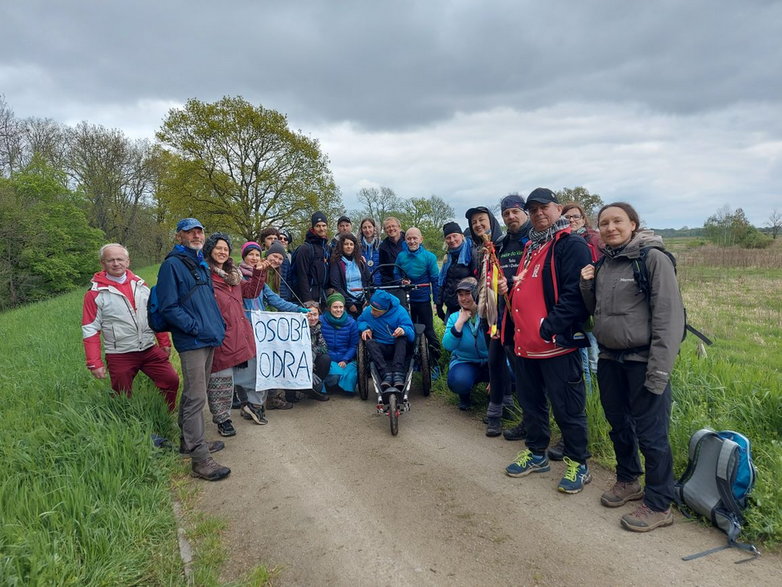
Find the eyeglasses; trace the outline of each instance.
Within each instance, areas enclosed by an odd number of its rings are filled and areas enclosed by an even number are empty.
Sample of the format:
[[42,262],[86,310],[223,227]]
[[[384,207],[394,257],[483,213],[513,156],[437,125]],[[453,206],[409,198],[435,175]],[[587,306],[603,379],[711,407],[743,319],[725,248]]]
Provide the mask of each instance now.
[[567,215],[563,216],[569,221],[582,219],[582,215],[578,214],[573,214],[571,215]]
[[287,237],[283,236],[279,236],[278,239],[278,240],[286,242],[288,242],[288,241]]

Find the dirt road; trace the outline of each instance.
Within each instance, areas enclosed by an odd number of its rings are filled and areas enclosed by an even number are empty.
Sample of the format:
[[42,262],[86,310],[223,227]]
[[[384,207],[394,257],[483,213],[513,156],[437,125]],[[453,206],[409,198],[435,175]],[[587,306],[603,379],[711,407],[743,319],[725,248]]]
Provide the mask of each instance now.
[[621,530],[618,518],[635,506],[608,509],[599,505],[599,495],[613,482],[609,471],[594,471],[594,480],[580,495],[562,495],[555,490],[563,470],[562,463],[552,463],[552,471],[519,479],[504,476],[504,468],[522,447],[522,443],[486,438],[481,421],[433,397],[426,399],[414,394],[412,411],[401,415],[399,436],[391,437],[387,417],[374,415],[373,402],[342,396],[323,403],[305,400],[289,411],[271,411],[269,425],[257,426],[234,415],[238,436],[228,439],[219,460],[233,469],[227,480],[205,485],[200,507],[228,520],[226,539],[232,554],[222,579],[232,580],[257,563],[282,568],[275,585],[497,585],[782,585],[782,558],[768,554],[746,564],[733,564],[745,553],[732,549],[686,563],[680,557],[722,544],[725,535],[677,516],[674,526],[643,535]]

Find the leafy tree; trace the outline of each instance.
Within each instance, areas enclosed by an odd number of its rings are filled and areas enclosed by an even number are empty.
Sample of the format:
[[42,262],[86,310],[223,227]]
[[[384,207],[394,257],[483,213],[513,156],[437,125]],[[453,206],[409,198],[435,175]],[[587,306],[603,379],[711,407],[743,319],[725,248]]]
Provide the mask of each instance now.
[[278,112],[251,104],[241,97],[225,97],[214,103],[205,103],[195,99],[189,100],[183,109],[171,109],[156,136],[178,156],[170,158],[161,197],[172,210],[180,214],[195,215],[204,222],[209,230],[220,229],[235,233],[248,240],[257,239],[262,229],[269,225],[291,228],[300,233],[308,229],[310,216],[316,210],[322,210],[330,217],[338,215],[342,208],[341,198],[328,166],[329,160],[320,150],[318,141],[289,129],[286,117]]
[[0,307],[5,309],[23,303],[39,300],[84,285],[97,267],[97,252],[105,237],[101,231],[90,227],[83,209],[85,203],[66,188],[66,176],[35,157],[29,165],[8,179],[0,178]]
[[584,210],[587,216],[594,219],[598,211],[604,204],[601,198],[598,194],[591,194],[586,188],[578,186],[574,188],[563,188],[556,192],[557,197],[562,204],[573,202],[579,204]]
[[453,218],[455,213],[453,208],[438,196],[433,195],[428,198],[416,197],[403,200],[401,218],[403,227],[416,226],[421,230],[426,248],[437,253],[443,246],[442,226]]
[[747,248],[764,248],[770,244],[772,239],[764,235],[750,224],[742,208],[738,208],[734,213],[729,206],[725,205],[707,219],[704,225],[705,236],[719,246],[739,246]]

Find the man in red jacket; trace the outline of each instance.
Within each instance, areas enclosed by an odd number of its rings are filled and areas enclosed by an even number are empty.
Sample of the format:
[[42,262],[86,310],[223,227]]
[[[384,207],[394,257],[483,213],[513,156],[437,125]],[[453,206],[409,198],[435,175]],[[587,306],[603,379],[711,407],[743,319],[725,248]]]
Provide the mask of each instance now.
[[[85,295],[83,305],[82,328],[87,367],[95,378],[104,379],[107,375],[107,366],[113,390],[130,395],[134,378],[139,371],[144,372],[162,392],[170,411],[174,410],[179,382],[179,378],[170,361],[171,342],[167,333],[156,334],[147,324],[147,306],[150,290],[144,281],[129,270],[130,263],[128,251],[121,244],[111,243],[100,248],[99,257],[103,270],[94,274],[90,288]],[[101,359],[101,332],[106,358],[106,366]]]

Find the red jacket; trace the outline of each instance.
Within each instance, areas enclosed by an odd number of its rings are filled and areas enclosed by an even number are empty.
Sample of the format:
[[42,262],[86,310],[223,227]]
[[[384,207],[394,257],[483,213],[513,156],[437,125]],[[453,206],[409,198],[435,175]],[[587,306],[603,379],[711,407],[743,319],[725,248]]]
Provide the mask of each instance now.
[[243,298],[253,299],[258,297],[262,291],[265,281],[266,273],[256,269],[249,280],[242,279],[238,285],[230,286],[223,278],[213,271],[212,278],[217,303],[226,325],[225,336],[222,345],[215,349],[211,372],[215,372],[235,366],[254,357],[256,353],[255,340],[251,324],[244,313]]

